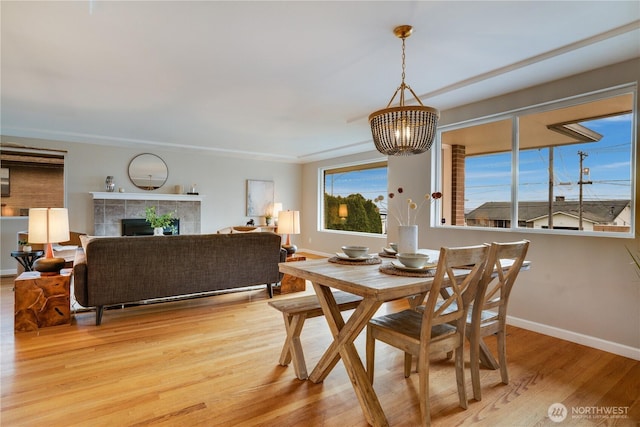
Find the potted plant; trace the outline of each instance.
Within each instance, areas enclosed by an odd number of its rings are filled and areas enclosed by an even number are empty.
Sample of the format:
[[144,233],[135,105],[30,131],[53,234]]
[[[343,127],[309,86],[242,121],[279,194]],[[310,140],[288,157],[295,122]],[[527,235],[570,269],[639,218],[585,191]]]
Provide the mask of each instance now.
[[32,249],[28,241],[24,240],[18,240],[19,249],[24,252],[31,252]]
[[175,228],[173,225],[173,216],[174,212],[169,212],[160,216],[156,213],[155,206],[145,208],[146,220],[151,226],[154,230],[154,235],[164,235],[164,229],[170,227],[173,233],[175,232]]

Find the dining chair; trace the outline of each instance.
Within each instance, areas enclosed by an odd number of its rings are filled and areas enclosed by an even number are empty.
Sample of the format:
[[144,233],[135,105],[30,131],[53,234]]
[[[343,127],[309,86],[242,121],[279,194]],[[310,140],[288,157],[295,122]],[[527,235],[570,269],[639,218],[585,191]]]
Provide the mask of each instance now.
[[467,325],[465,333],[471,343],[470,356],[470,365],[474,396],[477,401],[481,400],[479,363],[482,359],[484,365],[496,368],[496,363],[483,338],[493,335],[497,336],[497,350],[502,383],[509,384],[506,356],[506,320],[508,301],[514,284],[523,266],[530,242],[526,240],[516,242],[493,243],[486,268],[479,287],[480,291],[467,315]]
[[[367,325],[366,352],[367,373],[372,384],[374,375],[375,340],[377,339],[404,351],[404,375],[409,378],[412,362],[412,356],[417,356],[417,368],[419,375],[419,390],[422,425],[430,425],[429,378],[429,355],[437,353],[455,352],[456,380],[460,406],[466,410],[467,403],[464,374],[464,342],[467,311],[476,294],[478,285],[483,274],[490,246],[485,244],[473,246],[452,248],[441,248],[434,279],[422,312],[411,309],[389,314],[371,319]],[[441,304],[437,305],[440,289],[446,287],[451,290],[447,299]],[[455,304],[455,311],[449,308]]]
[[[529,240],[501,243],[493,242],[488,256],[487,267],[478,286],[478,293],[467,313],[467,324],[465,330],[465,334],[470,343],[470,367],[472,380],[474,399],[480,402],[481,398],[480,375],[479,362],[492,369],[500,369],[503,384],[509,384],[506,359],[506,320],[507,306],[512,287],[519,273],[522,269],[529,246]],[[497,335],[499,364],[495,359],[482,338]],[[440,292],[443,298],[447,298],[448,289],[442,288]],[[457,309],[454,302],[444,312]],[[421,306],[417,306],[418,312],[425,309]],[[451,358],[453,353],[448,351],[447,357]],[[435,306],[440,307],[441,302],[437,302]]]

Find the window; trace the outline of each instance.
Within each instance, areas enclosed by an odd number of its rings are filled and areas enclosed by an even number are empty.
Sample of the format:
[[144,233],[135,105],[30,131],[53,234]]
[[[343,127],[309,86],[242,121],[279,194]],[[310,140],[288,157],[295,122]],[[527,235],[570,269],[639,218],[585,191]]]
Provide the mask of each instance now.
[[633,228],[634,185],[633,181],[635,144],[633,130],[635,89],[626,88],[520,111],[487,120],[481,120],[462,126],[450,126],[440,130],[441,153],[439,175],[444,190],[440,219],[442,224],[454,226],[544,230],[548,232],[631,233]]
[[28,209],[34,207],[64,207],[64,152],[49,150],[37,150],[22,148],[2,147],[0,153],[2,176],[2,217],[19,216],[28,216]]
[[323,216],[324,222],[322,228],[326,230],[337,230],[367,233],[382,234],[386,233],[386,204],[383,196],[387,193],[387,166],[386,162],[380,162],[352,165],[323,170],[324,199],[323,208]]

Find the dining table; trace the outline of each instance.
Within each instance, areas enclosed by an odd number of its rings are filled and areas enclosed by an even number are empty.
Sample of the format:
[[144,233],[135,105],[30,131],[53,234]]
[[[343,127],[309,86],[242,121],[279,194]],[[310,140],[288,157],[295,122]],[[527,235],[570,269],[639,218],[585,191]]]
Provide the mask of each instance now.
[[[434,280],[435,267],[441,251],[430,249],[420,249],[419,252],[429,255],[429,263],[433,268],[411,274],[414,270],[397,268],[397,260],[385,257],[371,256],[351,261],[335,257],[279,264],[280,272],[311,281],[333,338],[332,342],[321,357],[308,378],[311,382],[318,383],[323,382],[341,358],[367,421],[371,426],[389,426],[387,419],[354,343],[356,339],[384,302],[407,298],[413,308],[420,304],[428,293]],[[361,296],[363,300],[345,322],[331,289],[339,290]],[[480,347],[480,361],[492,369],[497,369],[497,364],[485,345]],[[453,269],[455,275],[465,276],[469,273],[468,268]],[[504,260],[503,267],[508,268],[511,264],[510,260]],[[530,263],[526,260],[522,269],[529,269]]]
[[[315,383],[321,383],[341,359],[349,377],[368,424],[375,426],[389,426],[388,422],[362,361],[354,344],[355,340],[384,302],[413,297],[420,302],[428,292],[434,279],[433,274],[409,275],[398,275],[381,272],[381,267],[388,270],[391,260],[375,257],[379,262],[371,262],[355,260],[352,262],[332,259],[318,259],[292,263],[279,263],[280,272],[311,281],[333,337],[333,341],[326,350],[309,376],[309,380]],[[331,290],[335,289],[361,296],[363,300],[345,322]],[[439,251],[424,249],[419,250],[429,255],[431,260],[438,260]],[[460,269],[454,274],[467,275],[468,270]]]

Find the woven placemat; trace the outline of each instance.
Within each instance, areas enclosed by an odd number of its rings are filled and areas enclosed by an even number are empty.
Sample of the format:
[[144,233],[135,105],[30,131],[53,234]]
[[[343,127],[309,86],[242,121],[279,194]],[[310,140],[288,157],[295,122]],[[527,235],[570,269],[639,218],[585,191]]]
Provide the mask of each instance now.
[[397,268],[390,263],[385,263],[379,267],[380,272],[391,275],[410,277],[433,277],[435,273],[435,269],[431,269],[422,271],[412,271],[402,270]]
[[336,256],[334,256],[330,258],[329,257],[328,261],[334,263],[348,265],[372,265],[379,264],[383,261],[380,258],[376,257],[369,258],[364,260],[353,260],[342,259]]
[[385,258],[391,258],[395,259],[396,257],[396,255],[395,254],[391,254],[384,252],[380,252],[379,251],[378,256]]

